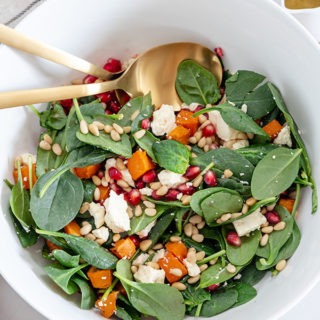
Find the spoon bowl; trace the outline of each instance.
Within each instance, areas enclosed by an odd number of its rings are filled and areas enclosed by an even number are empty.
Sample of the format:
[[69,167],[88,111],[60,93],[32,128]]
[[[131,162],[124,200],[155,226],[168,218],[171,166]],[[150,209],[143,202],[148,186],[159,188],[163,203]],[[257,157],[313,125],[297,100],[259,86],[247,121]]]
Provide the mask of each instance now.
[[164,103],[175,106],[181,104],[181,102],[175,90],[175,82],[178,66],[182,61],[192,59],[213,73],[219,83],[221,83],[223,74],[223,69],[218,57],[213,51],[208,48],[196,43],[186,42],[179,42],[177,43],[171,43],[155,47],[147,51],[138,57],[124,72],[121,76],[114,80],[90,84],[74,85],[50,88],[4,92],[0,93],[0,109],[31,104],[71,98],[77,98],[96,94],[116,89],[122,89],[132,97],[146,94],[151,92],[153,102],[157,107]]

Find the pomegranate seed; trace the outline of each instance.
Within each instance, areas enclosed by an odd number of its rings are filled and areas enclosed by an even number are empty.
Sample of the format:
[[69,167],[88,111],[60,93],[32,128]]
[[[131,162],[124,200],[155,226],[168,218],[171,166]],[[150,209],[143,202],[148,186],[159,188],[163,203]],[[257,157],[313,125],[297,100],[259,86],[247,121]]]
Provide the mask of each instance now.
[[133,242],[136,247],[138,247],[140,245],[140,241],[138,237],[139,236],[134,235],[130,235],[132,236],[129,236],[129,239]]
[[118,113],[121,107],[118,101],[117,100],[113,100],[109,102],[108,105],[108,109],[113,113]]
[[127,195],[127,200],[130,204],[134,206],[138,205],[141,199],[141,194],[138,189],[132,189]]
[[213,124],[210,124],[206,126],[202,129],[202,135],[205,137],[210,137],[216,134],[216,129]]
[[216,47],[215,49],[214,47],[214,52],[216,53],[218,57],[222,58],[224,54],[223,51],[224,50],[220,47]]
[[114,95],[113,93],[109,91],[110,92],[100,93],[102,94],[97,94],[96,97],[100,99],[100,102],[107,103],[109,103],[113,98],[114,100]]
[[135,184],[135,185],[137,189],[141,189],[145,187],[145,183],[141,180],[143,179],[140,179],[136,181]]
[[173,201],[177,200],[177,197],[180,192],[179,190],[173,189],[169,189],[166,195],[165,194],[165,199],[169,201]]
[[104,176],[104,172],[101,170],[99,170],[97,174],[97,175],[101,180]]
[[97,79],[97,77],[91,75],[87,75],[83,80],[84,85],[85,84],[94,83]]
[[142,176],[142,181],[145,183],[151,183],[155,181],[157,177],[157,174],[155,170],[151,170],[147,172]]
[[241,239],[238,234],[234,231],[231,231],[227,234],[226,239],[227,243],[233,246],[240,247],[241,245]]
[[156,193],[157,191],[158,190],[153,190],[151,196],[154,200],[161,200],[162,198],[162,196],[160,196]]
[[276,211],[272,210],[273,211],[268,211],[265,215],[266,218],[269,223],[269,224],[274,225],[280,222],[281,221],[281,217],[279,215]]
[[214,285],[210,285],[210,286],[206,288],[207,291],[212,292],[218,289],[219,288],[219,284],[212,284]]
[[114,167],[110,167],[108,170],[109,175],[111,179],[118,180],[122,179],[122,175],[120,171],[116,168]]
[[73,100],[71,99],[65,99],[60,101],[61,106],[67,109],[70,109],[73,105]]
[[204,175],[204,181],[208,186],[213,187],[217,185],[217,179],[215,174],[212,170],[208,170]]
[[119,195],[123,193],[123,192],[122,188],[115,183],[110,183],[110,186],[113,191],[116,192],[117,195]]
[[106,70],[113,73],[121,71],[122,67],[120,60],[115,59],[113,58],[109,58],[106,63],[103,67]]
[[148,130],[150,127],[150,121],[147,117],[146,119],[143,119],[141,123],[141,128],[145,130]]
[[194,112],[197,112],[203,109],[204,107],[205,106],[199,105],[195,108]]
[[190,186],[186,184],[180,184],[177,188],[182,194],[187,195],[191,195],[197,190],[192,186]]
[[195,178],[200,174],[201,170],[202,169],[198,166],[197,166],[192,165],[188,167],[185,174],[184,173],[184,177],[191,180]]

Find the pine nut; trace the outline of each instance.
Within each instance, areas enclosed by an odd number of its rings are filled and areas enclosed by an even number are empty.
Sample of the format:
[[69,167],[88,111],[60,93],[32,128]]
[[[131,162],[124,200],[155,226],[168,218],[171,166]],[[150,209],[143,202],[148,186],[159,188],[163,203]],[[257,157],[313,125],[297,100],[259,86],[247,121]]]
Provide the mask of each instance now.
[[197,158],[197,154],[193,152],[191,154],[192,159],[193,158]]
[[198,130],[200,130],[207,126],[207,125],[212,124],[210,120],[208,120],[205,116],[206,119],[201,125]]
[[203,177],[204,176],[200,175],[198,176],[193,180],[192,185],[194,187],[199,187],[203,180]]
[[180,277],[182,276],[182,271],[178,268],[171,268],[169,271],[169,273],[175,276]]
[[219,258],[215,258],[209,261],[210,266],[211,265],[215,265],[217,263],[218,259]]
[[267,245],[269,238],[269,233],[268,235],[267,233],[263,235],[260,240],[260,246],[263,247]]
[[241,214],[246,214],[248,212],[249,208],[250,207],[246,204],[244,204],[241,211],[243,213]]
[[208,146],[212,144],[212,138],[211,137],[207,137],[206,140],[206,145],[208,145]]
[[202,124],[206,122],[207,121],[207,117],[205,115],[201,114],[200,116],[199,114],[198,120],[199,118],[199,123]]
[[266,207],[267,211],[271,211],[274,210],[274,209],[276,205],[276,203],[269,205]]
[[240,212],[235,212],[237,213],[232,213],[231,215],[231,219],[235,219],[241,216],[243,214]]
[[133,210],[129,205],[126,211],[130,219],[134,216],[133,211]]
[[85,234],[85,238],[89,239],[89,240],[93,241],[97,238],[91,233],[90,233],[86,235]]
[[199,231],[197,227],[196,226],[192,226],[192,235],[197,234],[199,234]]
[[53,141],[50,135],[46,133],[45,133],[43,137],[43,140],[49,143],[50,144],[52,144]]
[[133,274],[137,272],[138,271],[138,267],[134,265],[131,266],[131,271]]
[[80,208],[79,213],[82,214],[89,210],[90,206],[91,205],[87,202],[84,202]]
[[187,223],[184,227],[184,232],[187,237],[191,237],[192,235],[192,229],[193,225],[191,223]]
[[233,176],[233,172],[229,169],[225,169],[224,172],[224,176],[225,178],[229,178]]
[[170,285],[180,291],[182,291],[186,290],[187,286],[186,288],[186,285],[180,282],[175,282]]
[[190,143],[195,144],[197,143],[197,138],[193,136],[194,137],[190,137],[189,140]]
[[94,241],[101,246],[102,245],[106,242],[106,240],[102,238],[99,238]]
[[147,216],[151,216],[151,217],[156,215],[157,214],[157,210],[154,208],[146,208],[145,211],[144,211]]
[[273,226],[268,226],[261,228],[261,230],[262,233],[271,234],[269,233],[273,232],[273,228],[274,230]]
[[98,127],[93,123],[92,123],[88,125],[88,128],[89,132],[95,136],[99,136],[100,134]]
[[125,181],[122,179],[118,180],[117,181],[117,185],[121,187],[122,188],[128,188],[129,186],[129,184]]
[[191,151],[192,149],[193,148],[189,145],[185,145],[188,150]]
[[182,204],[187,205],[190,203],[191,199],[191,195],[183,195],[180,200],[182,203]]
[[125,170],[126,168],[126,167],[123,160],[121,158],[117,158],[116,161],[116,168],[119,170]]
[[146,240],[144,240],[140,242],[140,248],[143,252],[144,251],[148,250],[152,243],[152,240],[148,239]]
[[156,192],[156,193],[158,196],[162,196],[166,195],[168,191],[168,187],[164,185],[162,185]]
[[236,272],[236,268],[233,264],[229,263],[226,267],[226,270],[230,273],[235,273]]
[[39,146],[42,150],[46,150],[47,151],[51,150],[51,146],[47,141],[43,140],[41,140],[39,144]]
[[116,242],[120,240],[121,239],[121,235],[119,233],[115,233],[117,234],[114,234],[112,238],[113,242]]
[[208,267],[208,264],[202,264],[204,265],[199,266],[199,268],[201,272],[205,271]]
[[144,203],[143,204],[148,208],[155,208],[155,204],[147,200],[146,200],[142,202]]
[[131,127],[129,126],[125,126],[127,127],[123,127],[124,133],[130,133],[131,131]]
[[224,214],[219,218],[223,221],[221,222],[225,222],[231,219],[231,214],[229,213],[225,213],[227,214]]
[[288,262],[284,259],[281,260],[276,264],[275,269],[280,272],[281,271],[286,267],[287,263]]
[[111,133],[111,132],[113,129],[114,128],[110,125],[105,125],[104,127],[104,131],[107,133]]
[[171,236],[170,239],[171,242],[180,242],[181,241],[181,237],[177,236]]
[[160,268],[159,264],[156,262],[148,261],[150,262],[146,262],[146,265],[152,267],[154,269],[159,270]]
[[197,143],[202,137],[202,131],[197,131],[194,135],[195,139],[196,137]]
[[142,209],[140,205],[137,205],[134,210],[134,215],[138,217],[142,215],[143,211],[142,213]]
[[285,221],[281,221],[275,225],[273,226],[275,227],[273,227],[275,231],[279,231],[284,230],[286,226],[286,222]]
[[100,130],[104,130],[104,127],[105,125],[99,121],[93,121],[93,124]]
[[196,252],[195,250],[193,251],[189,251],[187,254],[187,258],[186,258],[188,262],[190,262],[192,264],[196,263],[197,259]]
[[205,251],[200,251],[196,253],[196,257],[197,261],[203,260],[204,259],[206,254]]
[[204,228],[206,224],[206,223],[203,219],[203,221],[199,223],[196,225],[198,230],[200,230]]
[[101,180],[98,176],[94,175],[93,177],[92,175],[92,182],[97,186],[101,185]]
[[101,196],[100,191],[100,190],[97,186],[94,191],[94,199],[95,201],[99,201],[100,199],[100,194]]
[[200,277],[200,275],[196,275],[198,276],[191,277],[186,281],[190,284],[194,284],[199,281]]
[[60,156],[62,154],[62,150],[60,145],[57,143],[56,143],[52,145],[52,151],[58,156]]
[[249,207],[254,205],[257,201],[254,197],[251,197],[247,199],[246,202],[246,203]]
[[120,135],[124,133],[124,131],[122,127],[116,123],[113,123],[113,127]]
[[83,134],[88,134],[89,131],[87,122],[85,120],[81,120],[80,123],[80,132]]
[[194,225],[195,225],[203,221],[203,218],[201,216],[197,215],[194,215],[190,217],[189,222]]
[[133,121],[134,121],[134,119],[138,116],[139,112],[139,110],[137,110],[131,115],[130,120]]
[[116,130],[112,130],[110,133],[111,137],[112,140],[117,142],[118,141],[122,140],[121,139],[120,135],[119,134]]
[[147,130],[142,129],[134,133],[134,137],[139,140],[140,139],[145,135],[146,131]]
[[153,190],[158,190],[162,186],[160,182],[153,182],[151,183],[150,184],[150,188]]
[[192,236],[192,240],[196,241],[196,242],[200,243],[204,241],[204,236],[201,234],[193,234]]
[[102,186],[107,187],[108,186],[108,182],[105,177],[102,177],[101,182]]
[[199,148],[203,148],[206,144],[206,137],[202,137],[198,142],[197,144]]
[[92,225],[89,223],[87,224],[86,224],[80,228],[80,234],[84,236],[90,233],[92,229]]
[[154,245],[153,250],[159,250],[163,248],[163,244],[161,243],[157,243],[159,244]]

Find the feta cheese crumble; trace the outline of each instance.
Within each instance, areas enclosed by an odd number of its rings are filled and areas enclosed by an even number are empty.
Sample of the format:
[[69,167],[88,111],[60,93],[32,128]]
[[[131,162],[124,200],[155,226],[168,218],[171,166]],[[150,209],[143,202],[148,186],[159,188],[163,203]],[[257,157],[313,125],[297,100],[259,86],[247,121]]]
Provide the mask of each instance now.
[[127,212],[128,205],[124,198],[123,194],[118,195],[111,189],[109,197],[105,200],[104,205],[106,210],[105,221],[106,225],[115,233],[118,233],[130,230],[130,219]]
[[161,135],[167,134],[171,131],[176,127],[176,122],[175,124],[176,119],[173,106],[167,105],[164,104],[157,110],[153,113],[153,120],[151,123],[151,127],[154,134],[154,135],[159,136],[163,136]]
[[273,142],[278,145],[288,145],[286,146],[292,147],[292,141],[290,133],[290,127],[286,124],[285,124],[274,140]]
[[149,224],[142,230],[136,233],[139,237],[139,238],[143,238],[147,237],[151,230],[155,225],[156,224],[156,220],[153,221]]
[[188,271],[188,275],[192,277],[194,277],[200,274],[201,272],[201,271],[198,265],[196,264],[198,263],[192,263],[190,262],[186,259],[184,259],[183,262],[186,267]]
[[89,205],[89,211],[90,215],[94,218],[94,221],[96,228],[100,228],[104,223],[105,212],[105,208],[98,203],[92,202]]
[[166,186],[169,188],[173,188],[180,184],[181,184],[187,181],[187,179],[182,176],[184,175],[176,173],[168,170],[163,170],[158,174],[158,178],[161,184]]
[[165,271],[161,269],[157,270],[153,268],[150,266],[144,265],[140,265],[137,272],[133,274],[136,281],[144,283],[164,283],[165,277]]

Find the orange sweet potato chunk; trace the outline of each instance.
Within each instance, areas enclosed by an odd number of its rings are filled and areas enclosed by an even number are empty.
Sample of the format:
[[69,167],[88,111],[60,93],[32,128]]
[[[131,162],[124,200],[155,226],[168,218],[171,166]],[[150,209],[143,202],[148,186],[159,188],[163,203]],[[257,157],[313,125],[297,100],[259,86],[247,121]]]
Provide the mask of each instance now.
[[99,289],[105,289],[109,287],[112,284],[113,278],[112,270],[98,269],[92,266],[91,266],[87,273],[87,275],[90,280],[93,287]]
[[274,139],[279,133],[283,127],[282,126],[276,119],[274,119],[264,126],[261,128],[271,137],[269,138]]
[[187,257],[188,250],[186,246],[180,241],[178,242],[168,242],[165,246],[167,250],[168,251],[172,253],[181,261]]
[[170,139],[175,140],[185,145],[186,145],[189,143],[190,133],[190,129],[188,129],[180,125],[177,125],[173,130],[169,132],[168,137]]
[[[168,253],[162,258],[158,261],[160,268],[164,270],[166,279],[171,283],[179,281],[180,279],[188,273],[186,268],[183,264],[173,253],[170,252],[166,252]],[[176,270],[180,270],[179,275],[177,274]]]
[[190,130],[190,136],[193,136],[196,131],[197,131],[199,123],[199,118],[197,117],[193,117],[193,112],[188,110],[182,109],[178,114],[176,117],[176,124],[179,125],[180,125]]
[[132,156],[128,161],[127,166],[130,173],[134,181],[138,179],[145,173],[154,168],[155,168],[155,165],[149,157],[146,152],[147,151],[139,150],[135,151]]

